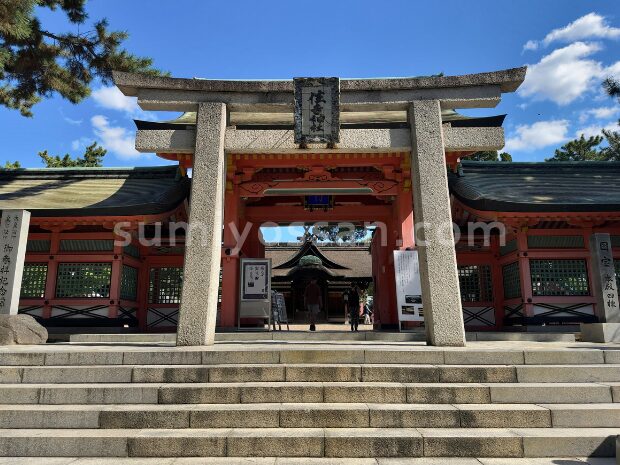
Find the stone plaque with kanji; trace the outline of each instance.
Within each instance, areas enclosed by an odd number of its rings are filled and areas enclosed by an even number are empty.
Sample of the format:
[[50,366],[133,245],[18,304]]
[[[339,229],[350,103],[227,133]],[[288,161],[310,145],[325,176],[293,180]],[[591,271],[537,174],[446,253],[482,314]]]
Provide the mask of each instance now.
[[27,242],[30,219],[30,212],[23,210],[4,210],[2,213],[0,229],[0,314],[17,314],[18,310]]
[[295,104],[294,120],[295,126],[295,143],[299,144],[314,143],[321,143],[334,144],[339,142],[340,120],[340,95],[339,78],[294,78]]
[[618,298],[618,291],[616,281],[611,239],[610,235],[606,233],[596,233],[591,236],[590,244],[593,274],[593,278],[597,300],[596,313],[600,323],[620,323],[620,304]]

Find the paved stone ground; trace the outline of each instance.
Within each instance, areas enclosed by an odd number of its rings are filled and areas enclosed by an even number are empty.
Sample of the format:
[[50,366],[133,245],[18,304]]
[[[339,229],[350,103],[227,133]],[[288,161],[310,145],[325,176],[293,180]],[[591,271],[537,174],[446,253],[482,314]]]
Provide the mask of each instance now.
[[43,353],[69,351],[144,351],[146,347],[154,351],[226,351],[238,349],[267,350],[322,350],[345,350],[350,349],[359,350],[363,348],[370,350],[392,350],[396,349],[413,351],[442,352],[471,352],[482,351],[491,352],[495,351],[514,352],[534,350],[553,351],[571,351],[576,349],[589,350],[620,350],[620,343],[557,342],[517,341],[469,341],[466,347],[439,347],[427,346],[424,342],[412,341],[384,340],[362,341],[342,340],[313,340],[304,332],[290,333],[291,339],[285,340],[260,340],[260,335],[256,336],[258,340],[246,340],[242,337],[236,340],[235,335],[231,334],[229,340],[218,341],[212,346],[201,346],[177,347],[170,341],[155,343],[62,343],[39,345],[0,346],[0,353],[23,352],[38,352]]
[[0,465],[616,465],[615,458],[527,458],[495,459],[485,458],[481,459],[467,458],[412,458],[406,459],[398,458],[362,459],[311,459],[289,458],[190,458],[172,459],[160,458],[152,459],[130,458],[40,458],[36,457],[26,458],[0,458]]

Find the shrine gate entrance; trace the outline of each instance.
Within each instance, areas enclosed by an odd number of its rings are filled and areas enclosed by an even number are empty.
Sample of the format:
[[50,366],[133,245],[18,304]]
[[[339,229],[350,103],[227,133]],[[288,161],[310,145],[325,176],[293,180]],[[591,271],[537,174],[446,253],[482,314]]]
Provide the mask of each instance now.
[[[114,72],[114,81],[125,95],[136,96],[143,110],[192,112],[190,117],[163,123],[144,122],[138,126],[136,149],[173,159],[193,169],[188,238],[185,251],[184,276],[177,334],[177,345],[214,344],[221,267],[223,271],[221,326],[233,326],[238,280],[238,234],[249,224],[249,240],[240,247],[249,258],[262,255],[257,231],[262,222],[383,221],[384,230],[376,236],[386,245],[374,248],[373,266],[381,301],[380,318],[394,322],[394,275],[389,263],[394,249],[418,246],[427,343],[442,346],[464,346],[465,340],[448,183],[448,166],[453,170],[460,157],[481,150],[498,150],[505,144],[502,125],[486,121],[452,123],[444,112],[462,108],[496,107],[505,92],[514,92],[525,79],[525,67],[502,71],[469,75],[387,79],[304,78],[286,81],[225,81],[156,77]],[[334,196],[334,205],[327,212],[307,211],[298,199],[309,194]],[[445,228],[445,240],[430,240],[430,231]],[[422,228],[413,240],[413,217]]]
[[[261,258],[265,256],[264,242],[260,236],[260,226],[298,224],[310,225],[343,223],[364,226],[374,229],[372,248],[372,270],[368,270],[374,279],[376,318],[385,327],[395,327],[398,323],[395,300],[393,250],[414,248],[413,214],[409,155],[401,152],[361,153],[344,153],[336,151],[326,151],[318,153],[230,154],[225,197],[222,267],[222,293],[220,325],[226,327],[236,325],[239,290],[239,261],[241,257]],[[326,196],[329,200],[328,206],[318,207],[306,204],[307,196]],[[238,254],[239,238],[247,234]]]

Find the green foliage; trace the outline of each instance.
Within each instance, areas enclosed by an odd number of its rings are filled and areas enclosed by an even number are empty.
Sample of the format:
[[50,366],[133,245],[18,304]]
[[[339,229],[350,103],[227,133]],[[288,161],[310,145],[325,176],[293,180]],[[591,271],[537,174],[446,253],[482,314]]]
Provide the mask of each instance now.
[[8,161],[7,161],[4,166],[4,169],[17,169],[21,168],[21,165],[19,161],[12,162]]
[[620,161],[620,131],[610,131],[605,129],[602,131],[607,141],[608,146],[600,150],[604,159],[608,161]]
[[567,143],[560,148],[555,150],[555,155],[551,158],[546,159],[545,161],[555,162],[556,161],[597,161],[602,159],[598,147],[604,139],[602,136],[592,136],[586,139],[583,133],[580,138],[571,141]]
[[[602,130],[604,136],[592,136],[586,139],[583,133],[580,138],[569,142],[556,151],[554,156],[545,160],[550,162],[563,161],[620,161],[620,132],[616,131]],[[604,141],[608,142],[606,147],[600,147],[600,145]]]
[[616,97],[620,103],[620,81],[616,80],[610,77],[603,82],[603,87],[610,97]]
[[[160,71],[152,68],[152,59],[133,55],[120,47],[129,35],[124,31],[108,31],[108,23],[105,18],[95,22],[91,30],[83,31],[79,30],[89,17],[85,9],[86,0],[0,0],[0,105],[18,110],[25,116],[32,116],[32,107],[43,98],[47,98],[56,93],[73,103],[78,103],[90,94],[90,84],[97,77],[105,84],[111,83],[112,70],[160,75]],[[35,13],[40,8],[63,11],[74,31],[64,32],[53,32],[45,28]]]
[[87,147],[83,157],[72,158],[69,154],[66,154],[62,157],[49,155],[47,150],[38,153],[47,168],[80,167],[101,167],[103,159],[107,152],[103,147],[99,146],[97,142],[93,142],[90,146]]
[[480,151],[466,158],[467,160],[478,161],[493,161],[512,162],[512,155],[506,152],[498,153],[498,151]]

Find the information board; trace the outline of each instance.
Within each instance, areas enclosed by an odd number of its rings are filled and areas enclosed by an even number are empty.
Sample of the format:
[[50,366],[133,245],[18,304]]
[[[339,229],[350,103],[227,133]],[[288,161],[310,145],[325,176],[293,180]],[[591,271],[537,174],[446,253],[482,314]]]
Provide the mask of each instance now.
[[270,261],[267,259],[242,259],[242,300],[264,300],[269,298],[270,294]]
[[421,285],[419,267],[418,252],[413,250],[394,250],[394,261],[399,322],[406,321],[424,321],[421,289]]
[[247,318],[261,319],[266,320],[268,329],[271,321],[271,259],[258,259],[242,258],[240,264],[241,268],[240,277],[240,296],[238,316],[238,328],[241,328],[241,318]]

